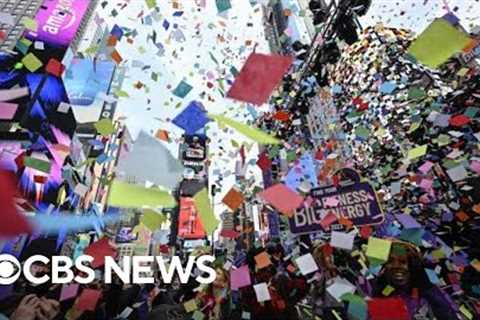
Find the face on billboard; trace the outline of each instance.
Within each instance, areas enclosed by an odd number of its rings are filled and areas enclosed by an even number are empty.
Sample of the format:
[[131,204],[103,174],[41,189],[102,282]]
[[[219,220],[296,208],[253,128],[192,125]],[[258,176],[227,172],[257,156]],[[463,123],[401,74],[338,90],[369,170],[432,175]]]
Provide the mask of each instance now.
[[29,31],[26,35],[26,37],[32,40],[37,40],[46,42],[52,45],[56,45],[64,47],[68,47],[73,40],[90,3],[90,0],[44,0],[35,17],[38,27],[37,32]]

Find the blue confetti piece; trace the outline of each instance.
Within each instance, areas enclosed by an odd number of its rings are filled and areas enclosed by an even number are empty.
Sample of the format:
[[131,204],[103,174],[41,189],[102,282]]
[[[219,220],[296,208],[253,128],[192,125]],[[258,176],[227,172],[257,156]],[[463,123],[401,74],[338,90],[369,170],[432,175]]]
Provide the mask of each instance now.
[[389,94],[393,93],[393,91],[397,88],[396,83],[392,82],[385,82],[380,86],[379,90],[380,92],[385,94]]

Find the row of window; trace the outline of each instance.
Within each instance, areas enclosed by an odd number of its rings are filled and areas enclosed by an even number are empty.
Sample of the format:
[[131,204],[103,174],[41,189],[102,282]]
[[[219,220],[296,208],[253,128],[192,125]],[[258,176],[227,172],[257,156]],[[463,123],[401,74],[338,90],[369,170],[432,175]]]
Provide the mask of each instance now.
[[30,9],[30,11],[34,11],[40,4],[40,0],[7,0],[7,2],[3,2],[3,7],[1,3],[0,4],[0,10],[3,12],[12,12],[12,8],[13,9],[13,13],[27,13]]
[[[0,3],[0,11],[3,12],[10,13],[18,23],[23,16],[33,17],[35,14],[42,1],[43,0],[5,0],[5,2]],[[16,43],[19,37],[23,34],[24,30],[24,25],[18,24],[11,26],[4,24],[0,24],[0,30],[4,31],[7,35],[7,36],[3,43],[0,40],[0,49],[11,49]]]
[[85,14],[70,46],[75,52],[77,50],[78,44],[82,38],[84,34],[85,29],[89,23],[90,19],[93,14],[96,7],[98,3],[98,0],[93,0],[95,1],[92,1]]

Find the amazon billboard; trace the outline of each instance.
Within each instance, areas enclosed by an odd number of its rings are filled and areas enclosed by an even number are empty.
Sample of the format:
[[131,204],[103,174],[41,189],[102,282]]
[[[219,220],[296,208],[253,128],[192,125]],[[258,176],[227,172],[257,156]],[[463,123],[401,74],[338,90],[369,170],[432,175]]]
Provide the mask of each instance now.
[[27,31],[26,36],[28,39],[42,41],[50,45],[66,48],[70,45],[80,27],[91,1],[89,0],[44,0],[35,17],[38,26],[36,32],[32,31]]

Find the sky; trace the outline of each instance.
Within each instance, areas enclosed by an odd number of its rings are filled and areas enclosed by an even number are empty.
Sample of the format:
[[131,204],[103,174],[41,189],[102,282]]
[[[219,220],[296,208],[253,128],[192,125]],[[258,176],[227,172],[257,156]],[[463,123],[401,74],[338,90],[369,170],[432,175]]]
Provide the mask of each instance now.
[[[119,98],[116,117],[126,117],[126,123],[130,132],[135,137],[141,129],[153,134],[159,129],[167,130],[173,138],[171,143],[166,144],[172,154],[177,155],[177,144],[174,138],[179,138],[184,131],[169,122],[192,100],[201,101],[210,113],[226,113],[231,117],[244,121],[248,112],[245,104],[223,97],[219,89],[218,79],[234,80],[230,70],[232,66],[239,70],[255,46],[257,52],[268,53],[269,49],[262,25],[262,13],[258,4],[253,6],[246,0],[232,1],[232,8],[226,14],[218,15],[215,1],[207,0],[205,8],[201,8],[192,0],[184,0],[178,1],[180,8],[174,10],[172,1],[157,0],[160,9],[158,21],[152,20],[152,25],[148,25],[137,18],[142,11],[144,19],[150,12],[142,0],[131,0],[125,10],[118,10],[127,1],[110,1],[105,8],[99,11],[99,15],[111,26],[115,24],[137,30],[138,34],[135,38],[133,45],[123,40],[116,46],[129,69],[122,89],[129,93],[130,98]],[[247,160],[256,159],[258,152],[252,142],[230,130],[224,131],[212,123],[208,134],[211,140],[209,150],[215,151],[210,168],[211,181],[217,180],[217,172],[223,173],[222,191],[215,201],[217,214],[225,209],[220,203],[223,196],[235,182],[234,173],[238,153],[231,143],[245,143],[252,147]],[[182,79],[194,87],[184,99],[173,96],[172,91]],[[147,40],[154,30],[158,33],[156,43],[161,43],[164,49],[164,55],[158,55],[159,49],[151,40]],[[260,170],[252,165],[247,176],[260,174]],[[159,74],[158,81],[153,81],[151,77],[152,71]],[[173,17],[175,11],[185,11],[181,17]],[[116,8],[119,13],[117,17],[111,17],[111,11]],[[222,80],[225,91],[231,85]],[[140,82],[146,86],[140,89],[134,87]],[[164,21],[168,21],[170,27],[165,31]],[[151,67],[147,70],[142,70],[142,65]],[[185,36],[183,40],[178,29]]]
[[[256,52],[268,53],[269,49],[265,38],[260,5],[248,0],[231,0],[232,8],[219,15],[214,0],[157,0],[158,14],[152,14],[144,0],[110,0],[104,8],[97,10],[98,15],[111,27],[115,24],[135,30],[139,33],[131,44],[123,40],[116,46],[124,60],[123,64],[129,68],[123,88],[131,97],[119,99],[116,117],[124,117],[130,131],[135,137],[142,129],[153,134],[159,129],[167,130],[173,138],[171,143],[165,145],[177,156],[177,144],[175,140],[184,131],[169,122],[192,100],[201,101],[210,113],[227,112],[228,116],[244,122],[250,117],[246,104],[225,98],[218,88],[223,87],[225,93],[231,85],[227,81],[234,81],[230,69],[233,65],[239,71],[256,44]],[[464,26],[470,28],[480,17],[480,0],[373,0],[371,11],[360,21],[364,27],[381,21],[385,26],[401,27],[420,32],[436,17],[441,16],[450,10],[460,17]],[[215,201],[217,214],[225,208],[218,203],[234,183],[235,160],[239,156],[232,145],[246,143],[251,145],[251,141],[229,130],[221,130],[214,124],[210,124],[209,136],[212,141],[210,145],[212,164],[210,168],[211,181],[217,179],[219,171],[223,174],[222,192]],[[194,87],[184,99],[173,96],[172,91],[182,79]],[[246,175],[259,176],[260,172],[253,164]],[[256,159],[257,148],[253,145],[248,159]],[[152,71],[158,75],[157,81],[152,80]],[[151,40],[154,30],[156,34],[156,44]],[[184,12],[181,16],[174,17],[174,12]],[[112,16],[112,10],[116,10],[119,15]]]

